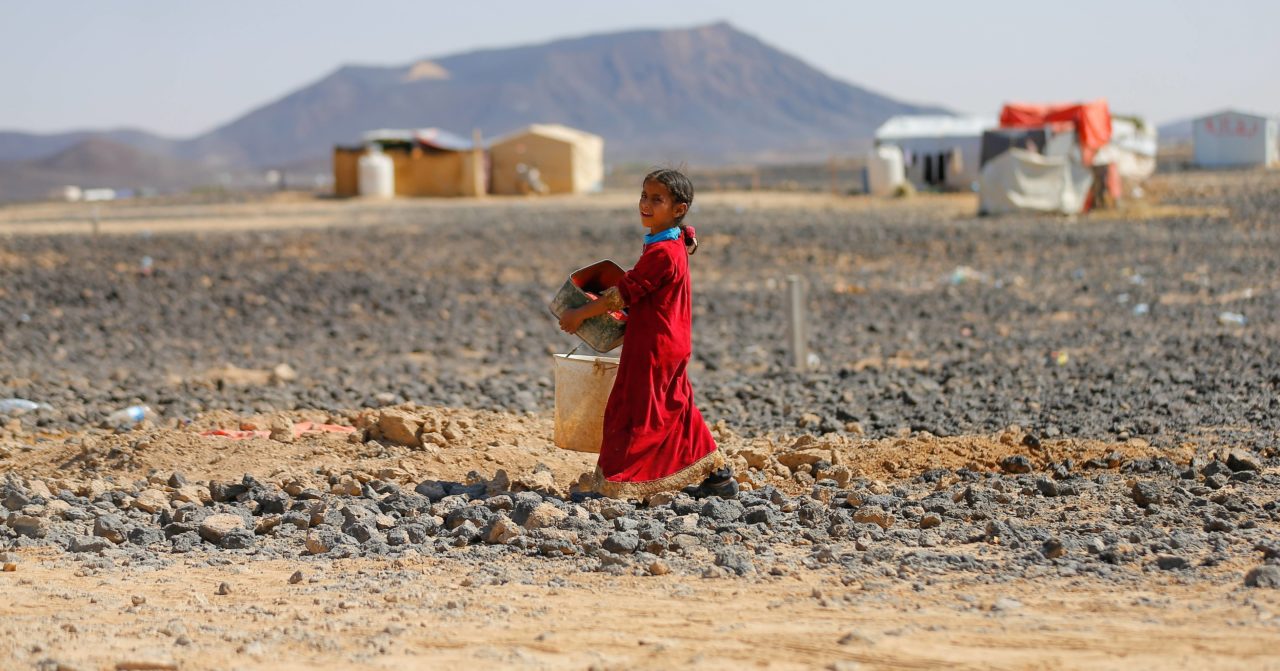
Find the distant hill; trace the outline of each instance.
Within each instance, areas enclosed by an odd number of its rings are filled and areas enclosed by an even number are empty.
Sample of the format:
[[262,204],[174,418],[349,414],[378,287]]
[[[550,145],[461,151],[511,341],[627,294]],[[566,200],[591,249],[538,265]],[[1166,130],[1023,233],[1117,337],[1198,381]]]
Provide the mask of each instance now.
[[1192,135],[1193,119],[1184,119],[1163,124],[1157,127],[1158,137],[1160,144],[1177,144],[1188,143],[1192,141]]
[[[178,174],[188,174],[193,164],[216,170],[271,168],[315,164],[326,159],[335,144],[355,144],[365,130],[388,127],[411,128],[437,126],[465,135],[478,128],[488,139],[536,122],[559,122],[604,136],[607,160],[614,162],[666,162],[715,163],[824,158],[830,154],[863,150],[878,125],[895,114],[944,112],[938,108],[905,103],[836,79],[724,23],[679,30],[641,30],[560,40],[538,45],[476,51],[388,67],[344,66],[327,76],[199,137],[172,141],[140,131],[83,132],[48,135],[0,132],[0,158],[9,174],[16,167],[80,145],[87,139],[101,139],[148,154],[180,161]],[[80,150],[86,184],[119,181],[107,165],[102,173],[85,173],[93,147]],[[9,185],[0,180],[0,198],[11,197]],[[148,162],[135,155],[130,159],[134,169]],[[69,171],[57,181],[75,184]]]
[[11,200],[41,199],[47,196],[50,191],[64,185],[76,185],[88,188],[100,187],[122,189],[154,188],[161,191],[186,188],[211,181],[214,177],[212,170],[202,165],[181,159],[152,153],[102,137],[89,136],[49,156],[31,160],[0,162],[0,198]]
[[326,154],[334,143],[357,141],[361,132],[372,128],[437,126],[467,135],[475,127],[490,137],[535,122],[559,122],[604,136],[609,159],[650,161],[677,158],[718,161],[751,159],[764,155],[812,155],[861,145],[885,119],[896,114],[938,112],[935,108],[904,103],[835,79],[725,23],[684,30],[645,30],[561,40],[542,45],[478,51],[393,67],[349,66],[193,141],[184,148],[189,154],[263,166]]

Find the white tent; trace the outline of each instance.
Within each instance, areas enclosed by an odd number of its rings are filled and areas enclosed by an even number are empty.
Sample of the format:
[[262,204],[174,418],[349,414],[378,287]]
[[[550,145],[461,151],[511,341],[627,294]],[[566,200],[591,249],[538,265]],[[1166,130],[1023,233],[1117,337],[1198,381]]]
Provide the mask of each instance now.
[[1115,165],[1122,179],[1131,183],[1143,181],[1154,173],[1156,166],[1158,139],[1157,131],[1154,126],[1126,117],[1112,117],[1112,135],[1110,141],[1100,149],[1094,159],[1095,164],[1110,164]]
[[979,179],[982,135],[985,130],[998,127],[998,121],[994,117],[931,115],[906,115],[889,118],[875,133],[876,146],[895,146],[902,150],[906,166],[906,176],[918,189],[939,188],[957,190],[970,190]]
[[979,214],[998,214],[1020,211],[1033,211],[1069,214],[1077,214],[1083,211],[1086,199],[1093,183],[1092,171],[1082,163],[1077,153],[1064,156],[1046,156],[1022,149],[1012,148],[989,161],[982,169],[981,177]]
[[1195,119],[1193,123],[1194,164],[1204,167],[1228,167],[1269,166],[1280,162],[1280,150],[1277,145],[1280,135],[1277,131],[1277,119],[1230,110],[1226,110],[1215,114]]

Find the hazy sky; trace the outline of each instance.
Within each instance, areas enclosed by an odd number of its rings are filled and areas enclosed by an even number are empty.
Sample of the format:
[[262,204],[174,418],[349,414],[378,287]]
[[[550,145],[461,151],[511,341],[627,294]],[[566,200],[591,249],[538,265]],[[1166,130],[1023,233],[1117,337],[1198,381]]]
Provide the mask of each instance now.
[[1073,2],[812,2],[804,0],[655,0],[627,2],[549,0],[468,2],[311,0],[115,1],[0,0],[0,129],[40,131],[130,126],[179,137],[205,132],[350,63],[392,65],[479,48],[538,43],[561,37],[638,28],[686,27],[724,20],[833,76],[907,101],[937,103],[959,111],[995,114],[1005,100],[1045,101],[1108,98],[1114,111],[1141,114],[1159,123],[1228,107],[1280,115],[1280,1],[1242,0],[1141,2],[1077,0]]

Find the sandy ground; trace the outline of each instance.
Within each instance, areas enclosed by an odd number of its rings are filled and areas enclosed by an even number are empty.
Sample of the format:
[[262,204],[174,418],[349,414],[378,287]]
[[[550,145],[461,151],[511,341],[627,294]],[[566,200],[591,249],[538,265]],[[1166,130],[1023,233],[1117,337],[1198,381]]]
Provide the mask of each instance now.
[[[165,566],[131,566],[45,549],[22,549],[11,571],[0,572],[0,669],[652,668],[1013,669],[1280,669],[1280,590],[1245,588],[1242,578],[1251,565],[1225,564],[1192,578],[1169,572],[1147,572],[1134,590],[1090,578],[1063,578],[1029,569],[1025,575],[933,574],[914,581],[885,579],[844,585],[838,569],[786,570],[746,578],[634,577],[581,572],[574,562],[522,557],[497,566],[479,565],[464,554],[396,559],[260,559],[245,554],[173,555]],[[464,418],[473,427],[464,438],[440,450],[350,442],[340,435],[307,436],[290,445],[264,439],[237,441],[199,436],[202,429],[268,425],[270,416],[206,415],[190,426],[153,427],[126,434],[91,431],[74,435],[30,433],[0,441],[0,470],[80,488],[98,480],[127,482],[180,470],[193,480],[237,478],[246,473],[275,481],[359,472],[406,484],[427,478],[465,481],[473,471],[487,478],[500,468],[518,476],[543,463],[562,490],[592,465],[593,456],[554,449],[549,414],[520,415],[439,409]],[[577,199],[367,202],[302,200],[288,196],[238,204],[110,203],[97,207],[102,234],[396,224],[402,214],[421,208],[522,207],[615,208],[634,197],[618,193]],[[1019,448],[1016,428],[1000,434],[943,438],[914,434],[879,440],[840,439],[831,445],[861,476],[891,483],[936,467],[989,469]],[[938,218],[971,216],[973,196],[927,196],[908,201],[839,198],[825,195],[752,193],[699,196],[705,207],[930,208]],[[90,233],[93,205],[44,204],[0,208],[0,234]],[[1118,452],[1131,459],[1157,455],[1145,442],[1047,441],[1031,457],[1037,466],[1069,456],[1081,462]],[[790,445],[798,437],[785,434],[742,437],[721,428],[717,438],[729,452]],[[1204,446],[1189,444],[1157,453],[1183,463]],[[353,418],[291,413],[294,420],[349,422]],[[1171,204],[1146,215],[1188,214]],[[803,540],[784,552],[807,553]]]
[[[70,669],[540,668],[661,669],[671,668],[1072,669],[1280,669],[1280,592],[1245,591],[1236,578],[1222,584],[1187,586],[1172,580],[1153,580],[1146,589],[1118,594],[1111,586],[1082,580],[1036,579],[1003,586],[941,580],[921,593],[890,583],[842,585],[834,575],[806,572],[750,582],[679,577],[618,578],[573,572],[546,562],[530,581],[487,584],[473,565],[438,559],[381,561],[347,560],[316,563],[234,561],[221,567],[175,565],[161,570],[75,568],[49,554],[29,554],[19,572],[2,574],[5,598],[0,604],[0,654],[19,667],[52,658]],[[291,585],[288,578],[299,569],[304,580]],[[231,593],[216,593],[225,581]]]
[[[635,193],[612,191],[600,194],[533,198],[501,197],[442,199],[402,199],[387,201],[317,199],[301,194],[285,193],[239,203],[200,203],[181,200],[117,201],[98,203],[32,203],[0,207],[0,235],[43,234],[93,234],[96,216],[98,234],[160,233],[185,231],[220,232],[393,224],[407,222],[415,213],[431,210],[445,210],[521,208],[612,210],[633,204]],[[857,198],[821,193],[795,192],[710,192],[698,195],[698,207],[784,210],[802,208],[854,211],[871,209],[924,210],[946,217],[972,216],[978,202],[973,194],[929,194],[910,200]]]
[[[839,569],[791,570],[745,578],[639,577],[583,573],[570,562],[526,557],[483,566],[463,555],[396,559],[256,559],[250,555],[173,557],[166,567],[112,565],[92,556],[24,549],[14,572],[0,573],[0,657],[12,660],[5,668],[129,669],[502,668],[756,668],[987,669],[1280,668],[1280,591],[1244,588],[1245,565],[1221,565],[1209,579],[1152,573],[1132,592],[1092,578],[1067,579],[1031,571],[1021,576],[928,575],[921,592],[899,579],[843,584]],[[553,448],[550,417],[438,409],[472,425],[469,436],[439,451],[349,442],[337,435],[308,435],[291,444],[199,436],[201,430],[264,425],[271,415],[242,417],[217,412],[188,427],[117,434],[91,432],[38,449],[14,446],[5,467],[75,489],[95,479],[124,481],[180,469],[191,479],[234,479],[244,472],[279,481],[315,473],[364,472],[409,484],[424,477],[463,480],[474,471],[488,478],[499,467],[518,476],[540,463],[550,467],[560,488],[591,466],[592,456]],[[860,475],[889,482],[935,467],[989,467],[1002,456],[1020,450],[1010,432],[942,439],[924,436],[833,443],[841,458],[857,463]],[[1133,459],[1157,454],[1141,440],[1118,443],[1047,440],[1035,458],[1099,458],[1112,451]],[[722,430],[718,438],[729,452],[790,443],[787,435],[744,439]],[[779,554],[801,556],[809,550],[802,541]]]

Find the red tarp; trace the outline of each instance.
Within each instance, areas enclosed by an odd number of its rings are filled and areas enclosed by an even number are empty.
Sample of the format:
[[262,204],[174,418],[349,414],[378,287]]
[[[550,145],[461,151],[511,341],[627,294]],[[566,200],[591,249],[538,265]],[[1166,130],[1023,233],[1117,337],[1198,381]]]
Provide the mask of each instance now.
[[1072,124],[1081,148],[1083,163],[1091,165],[1095,152],[1107,143],[1111,136],[1111,118],[1106,100],[1100,99],[1089,103],[1041,105],[1013,103],[1004,105],[1000,117],[1000,127],[1005,128],[1020,128],[1062,124]]

